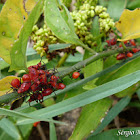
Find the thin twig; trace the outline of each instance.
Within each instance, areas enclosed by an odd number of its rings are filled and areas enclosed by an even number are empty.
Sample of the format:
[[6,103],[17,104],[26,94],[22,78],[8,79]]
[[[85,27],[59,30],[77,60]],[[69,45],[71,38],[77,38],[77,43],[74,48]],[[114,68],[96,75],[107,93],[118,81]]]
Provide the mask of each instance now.
[[68,57],[70,55],[67,53],[65,53],[64,56],[62,56],[57,65],[57,68],[62,66]]
[[37,127],[37,129],[40,135],[42,140],[47,140],[43,130],[40,124],[38,124]]

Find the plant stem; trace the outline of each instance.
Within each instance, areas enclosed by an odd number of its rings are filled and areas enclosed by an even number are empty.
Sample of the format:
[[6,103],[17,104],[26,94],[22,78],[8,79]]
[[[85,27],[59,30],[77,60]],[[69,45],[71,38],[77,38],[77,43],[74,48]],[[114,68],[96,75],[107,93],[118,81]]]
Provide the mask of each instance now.
[[62,56],[57,65],[57,68],[62,66],[66,60],[68,58],[69,54],[65,53],[63,57]]
[[[102,52],[90,57],[91,58],[86,59],[83,61],[76,64],[71,67],[59,72],[59,73],[55,74],[62,78],[69,74],[78,69],[80,69],[93,62],[101,58],[113,55],[117,53],[125,51],[122,49],[124,48],[120,48],[116,50],[105,51],[107,52]],[[1,96],[0,100],[0,104],[8,103],[15,99],[20,98],[20,96],[17,92],[13,92],[13,93],[6,94],[2,96]],[[82,79],[85,81],[80,80],[79,82],[78,80],[79,84],[85,84],[85,82],[89,82],[89,80],[90,79],[91,80],[95,79],[96,78],[101,76],[104,71],[106,71],[107,71],[108,74],[108,70],[108,69],[106,70],[106,69],[92,76],[87,79]],[[136,58],[136,57],[140,56],[140,53],[136,53],[132,58],[128,58],[126,61],[119,64],[121,65],[117,64],[112,66],[112,67],[114,66],[114,68],[113,69],[109,68],[111,71],[109,71],[110,72],[118,68],[123,65],[127,62],[131,60]],[[71,89],[75,87],[73,87],[67,88],[66,86],[66,88],[60,91],[57,92],[63,93],[66,92],[66,91]],[[133,47],[127,47],[126,50],[130,51]],[[54,95],[51,94],[49,97],[45,97],[45,99],[53,97]]]
[[115,27],[113,30],[114,33],[117,37],[118,38],[120,39],[121,38],[115,30]]
[[90,48],[86,45],[82,44],[84,45],[81,44],[82,47],[90,52],[91,52],[94,56],[97,52]]
[[[90,57],[91,58],[86,59],[83,61],[76,64],[71,67],[66,69],[67,70],[64,70],[59,73],[59,77],[64,77],[69,74],[75,71],[76,70],[78,70],[95,61],[101,58],[113,55],[119,52],[123,52],[125,50],[122,48],[120,48],[116,50],[105,51],[107,52],[95,53],[97,54]],[[126,50],[131,50],[132,48],[133,47],[130,47],[126,48]]]
[[124,42],[121,42],[122,46],[124,49],[125,50],[126,50],[126,46],[125,46]]
[[38,124],[37,127],[37,129],[40,135],[42,140],[47,140],[42,128],[40,124]]

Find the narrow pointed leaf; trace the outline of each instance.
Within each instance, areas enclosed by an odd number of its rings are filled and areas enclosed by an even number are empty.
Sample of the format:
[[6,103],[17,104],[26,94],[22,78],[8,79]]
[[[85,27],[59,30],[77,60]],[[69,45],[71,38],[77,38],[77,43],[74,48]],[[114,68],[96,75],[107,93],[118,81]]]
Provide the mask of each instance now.
[[[58,115],[69,111],[76,108],[86,105],[104,98],[114,94],[127,88],[132,85],[136,83],[140,80],[140,69],[139,71],[132,73],[128,75],[115,80],[102,85],[95,88],[91,90],[85,92],[81,94],[71,98],[58,103],[47,108],[41,109],[36,111],[32,113],[29,113],[32,115],[41,118],[50,118]],[[21,123],[27,124],[25,123],[30,123],[34,122],[34,120],[28,119],[21,119],[21,121],[18,121],[18,124],[23,124]]]
[[99,126],[90,137],[92,137],[92,136],[97,134],[101,132],[115,117],[128,105],[131,99],[131,98],[127,96],[128,97],[125,97],[118,102],[115,106],[111,108],[109,112],[108,112],[106,116],[102,122]]
[[15,138],[13,138],[9,135],[2,129],[0,127],[0,140],[15,140]]
[[70,47],[71,44],[52,44],[48,46],[49,52],[51,52],[55,50],[64,49],[68,47]]
[[109,98],[105,98],[105,99],[100,100],[85,106],[83,108],[80,114],[80,116],[77,123],[75,128],[73,132],[71,138],[70,136],[69,140],[78,139],[76,140],[85,139],[90,133],[90,132],[95,130],[102,121],[104,118],[106,114],[104,113],[110,108],[112,103],[110,99]]
[[50,136],[50,140],[57,140],[56,131],[54,123],[50,122],[49,124]]
[[16,139],[21,139],[21,137],[19,133],[17,127],[16,129],[15,124],[8,119],[7,118],[3,118],[0,122],[0,128],[4,130],[7,134]]

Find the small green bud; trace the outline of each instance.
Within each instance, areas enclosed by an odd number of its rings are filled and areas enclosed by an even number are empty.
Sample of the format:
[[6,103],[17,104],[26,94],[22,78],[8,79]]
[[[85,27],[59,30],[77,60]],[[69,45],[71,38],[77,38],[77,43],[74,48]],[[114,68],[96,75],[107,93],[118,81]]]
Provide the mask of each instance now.
[[40,28],[39,30],[35,32],[36,35],[40,35],[44,33],[44,32],[43,28]]
[[92,10],[90,14],[91,14],[91,17],[94,17],[95,16],[95,12]]
[[43,47],[45,43],[43,42],[45,41],[41,41],[41,47]]
[[42,51],[43,48],[41,47],[37,47],[36,50],[36,51],[40,52],[38,51]]
[[41,52],[40,56],[43,57],[45,54],[45,52]]
[[33,32],[38,30],[38,29],[37,25],[34,25],[32,29]]
[[97,15],[101,13],[103,10],[103,6],[96,6],[95,8],[95,12]]

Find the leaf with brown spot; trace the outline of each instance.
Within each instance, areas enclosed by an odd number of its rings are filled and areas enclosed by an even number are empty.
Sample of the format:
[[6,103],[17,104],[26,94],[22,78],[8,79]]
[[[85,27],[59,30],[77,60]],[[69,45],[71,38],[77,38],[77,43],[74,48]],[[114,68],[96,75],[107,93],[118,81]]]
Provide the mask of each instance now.
[[24,4],[24,0],[7,0],[2,9],[0,15],[0,45],[1,43],[0,52],[0,57],[2,57],[7,63],[11,64],[10,53],[12,47],[15,42],[19,37],[20,32],[27,18],[28,18],[28,12],[30,12],[30,11],[27,12],[26,9],[26,5],[27,1],[29,3],[30,1],[30,6],[31,6],[29,10],[32,10],[32,9],[35,4],[35,1],[34,3],[32,2],[36,0],[27,0],[26,4],[25,2]]

